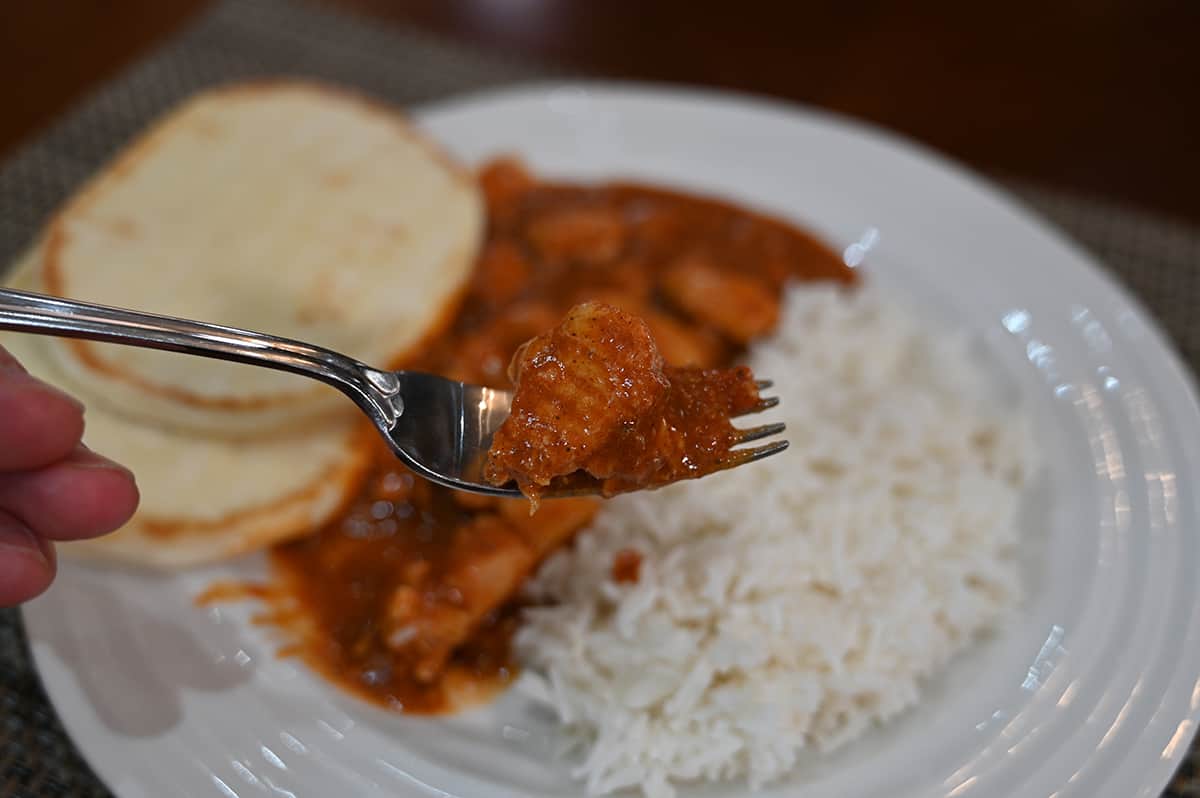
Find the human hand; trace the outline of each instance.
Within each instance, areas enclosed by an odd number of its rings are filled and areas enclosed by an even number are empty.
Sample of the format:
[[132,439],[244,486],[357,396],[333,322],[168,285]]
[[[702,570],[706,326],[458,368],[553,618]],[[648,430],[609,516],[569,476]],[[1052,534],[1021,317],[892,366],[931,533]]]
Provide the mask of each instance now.
[[65,541],[97,536],[115,530],[128,520],[136,508],[139,495],[131,472],[89,450],[80,442],[84,427],[83,406],[78,401],[30,376],[6,350],[0,347],[0,607],[14,605],[38,595],[50,585],[57,568],[53,541]]

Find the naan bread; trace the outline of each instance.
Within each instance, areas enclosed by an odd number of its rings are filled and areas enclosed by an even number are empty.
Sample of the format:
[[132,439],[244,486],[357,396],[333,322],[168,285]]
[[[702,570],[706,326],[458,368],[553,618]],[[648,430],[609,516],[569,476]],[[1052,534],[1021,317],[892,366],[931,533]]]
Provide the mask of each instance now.
[[[311,431],[245,441],[197,437],[131,421],[90,403],[85,414],[85,444],[132,469],[138,481],[142,501],[133,519],[117,532],[98,539],[59,544],[59,552],[66,556],[117,561],[150,568],[173,569],[220,560],[311,533],[329,520],[358,488],[369,464],[371,428],[355,419],[336,421]],[[18,358],[29,372],[50,383],[67,387],[47,357],[46,345],[52,338],[0,331],[0,344]],[[8,280],[14,288],[32,289],[30,258]]]
[[[218,89],[196,97],[155,126],[69,202],[46,230],[33,288],[46,293],[251,329],[319,344],[382,368],[403,358],[446,324],[470,273],[484,224],[483,202],[472,176],[449,161],[393,110],[348,93],[307,84],[265,83]],[[358,413],[349,400],[328,386],[287,373],[158,351],[56,338],[47,344],[47,356],[72,388],[137,422],[231,438],[334,422]]]

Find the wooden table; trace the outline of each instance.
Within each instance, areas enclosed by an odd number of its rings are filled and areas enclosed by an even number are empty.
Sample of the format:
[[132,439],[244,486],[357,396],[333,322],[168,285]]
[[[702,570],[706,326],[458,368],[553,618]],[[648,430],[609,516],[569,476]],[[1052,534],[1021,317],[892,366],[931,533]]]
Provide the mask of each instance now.
[[[918,3],[854,0],[838,2],[691,0],[333,0],[335,5],[384,19],[418,26],[451,39],[603,75],[705,84],[758,92],[843,112],[905,133],[978,168],[1127,201],[1200,223],[1200,45],[1200,2],[1185,0],[1018,0],[985,4],[945,0]],[[0,70],[4,75],[5,108],[0,118],[0,156],[43,126],[93,86],[132,61],[204,8],[210,0],[11,0],[0,6]]]

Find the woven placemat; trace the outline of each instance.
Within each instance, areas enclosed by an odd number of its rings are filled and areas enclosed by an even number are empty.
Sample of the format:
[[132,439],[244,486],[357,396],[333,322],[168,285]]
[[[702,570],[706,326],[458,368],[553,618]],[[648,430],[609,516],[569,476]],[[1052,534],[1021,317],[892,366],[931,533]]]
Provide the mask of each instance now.
[[[187,95],[207,86],[238,79],[275,76],[309,76],[352,85],[404,106],[481,88],[563,75],[550,69],[450,45],[417,31],[386,26],[314,5],[301,5],[283,0],[230,0],[218,5],[177,37],[91,97],[87,102],[0,167],[0,264],[10,262],[29,243],[45,218],[77,185],[148,122]],[[1200,229],[1169,222],[1130,208],[1013,181],[1003,181],[1017,195],[1098,256],[1156,314],[1195,371],[1200,367],[1200,315],[1191,312],[1200,301]],[[0,610],[0,795],[9,798],[105,798],[111,795],[88,768],[63,730],[36,677],[16,610]],[[1200,797],[1200,753],[1194,747],[1166,794],[1172,798]]]

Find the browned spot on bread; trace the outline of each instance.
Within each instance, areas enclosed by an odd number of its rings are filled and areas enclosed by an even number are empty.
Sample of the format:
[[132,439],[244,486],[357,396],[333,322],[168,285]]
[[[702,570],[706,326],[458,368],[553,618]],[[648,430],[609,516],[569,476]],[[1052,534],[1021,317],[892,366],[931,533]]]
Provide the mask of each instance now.
[[220,139],[224,133],[223,127],[212,120],[206,119],[199,119],[195,122],[194,129],[199,137],[209,141],[215,141]]
[[347,314],[339,308],[318,304],[307,304],[299,308],[295,315],[295,319],[302,324],[309,325],[324,321],[329,322],[338,322],[347,321]]
[[324,321],[332,321],[336,322],[349,321],[345,310],[329,299],[337,293],[336,281],[333,276],[334,268],[319,273],[306,294],[304,302],[298,306],[294,319],[303,324],[312,324]]
[[138,228],[136,223],[131,219],[124,217],[120,217],[109,220],[106,225],[107,229],[113,233],[116,237],[127,240],[132,240],[138,237]]

